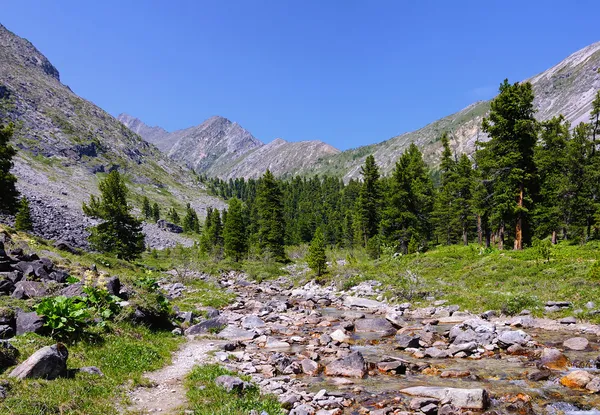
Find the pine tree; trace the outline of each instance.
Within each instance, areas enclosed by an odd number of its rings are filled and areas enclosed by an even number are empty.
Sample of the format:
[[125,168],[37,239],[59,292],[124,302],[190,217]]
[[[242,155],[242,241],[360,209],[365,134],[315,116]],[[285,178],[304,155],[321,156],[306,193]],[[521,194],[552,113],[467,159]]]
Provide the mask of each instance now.
[[216,256],[220,256],[223,245],[223,238],[221,216],[218,209],[209,208],[207,210],[207,217],[203,229],[200,243],[200,247],[202,252],[211,254]]
[[102,219],[102,223],[90,229],[91,234],[88,239],[92,248],[101,252],[112,254],[119,258],[128,260],[137,258],[144,250],[144,235],[141,230],[141,222],[131,215],[131,208],[127,202],[128,191],[124,181],[118,171],[114,170],[98,185],[101,195],[99,199],[93,195],[90,198],[89,204],[83,203],[83,210],[86,215],[97,218]]
[[474,228],[474,214],[473,197],[472,193],[474,184],[474,175],[472,163],[468,156],[463,153],[460,158],[456,166],[457,179],[455,187],[455,193],[454,210],[459,228],[462,233],[462,240],[464,245],[468,245],[469,241],[469,231]]
[[381,188],[379,168],[376,163],[373,155],[369,155],[365,160],[365,164],[361,167],[362,183],[360,189],[357,204],[358,218],[358,229],[360,230],[363,242],[363,246],[366,246],[369,239],[378,234],[381,215],[382,190]]
[[182,225],[184,232],[189,233],[199,233],[199,222],[197,214],[195,210],[191,206],[189,202],[186,206],[186,213],[183,219]]
[[456,204],[455,198],[457,182],[457,164],[451,151],[447,134],[443,133],[441,139],[443,150],[440,168],[440,186],[437,192],[434,205],[434,210],[432,214],[435,224],[436,234],[440,242],[449,245],[456,242],[457,223]]
[[267,170],[258,184],[256,199],[256,203],[258,219],[258,240],[259,246],[263,253],[270,253],[276,261],[285,261],[284,243],[285,227],[283,212],[282,192],[278,184],[270,170]]
[[32,221],[30,208],[28,199],[25,197],[21,198],[20,205],[15,217],[15,229],[19,231],[33,231],[33,225]]
[[537,122],[534,117],[535,110],[533,104],[534,97],[531,83],[521,83],[509,84],[506,79],[500,86],[499,95],[492,101],[489,117],[483,119],[482,130],[490,136],[490,140],[480,144],[487,150],[485,159],[480,160],[480,166],[488,178],[493,181],[492,221],[497,223],[500,245],[502,249],[507,224],[514,227],[514,249],[522,250],[524,243],[528,242],[531,236],[530,217],[537,192],[536,185],[537,173],[534,161],[534,150],[537,140]]
[[168,212],[167,215],[168,218],[171,223],[178,225],[180,224],[180,219],[179,215],[174,207],[171,207]]
[[244,221],[243,207],[242,203],[237,197],[233,197],[229,202],[227,217],[224,224],[223,234],[225,255],[237,262],[246,255],[248,248],[246,231],[246,227]]
[[158,222],[160,219],[160,210],[159,205],[155,202],[152,207],[152,218],[154,222]]
[[153,215],[153,211],[149,200],[148,197],[144,196],[143,202],[142,213],[145,219],[147,220],[151,219]]
[[327,267],[326,260],[325,243],[322,229],[319,227],[315,232],[314,236],[310,244],[308,252],[307,260],[308,266],[318,275],[316,276],[320,276],[325,272]]
[[0,126],[0,213],[13,213],[18,207],[18,196],[19,194],[15,186],[17,179],[10,171],[13,165],[12,160],[17,151],[9,144],[9,142],[13,134],[13,128],[12,124],[5,126]]

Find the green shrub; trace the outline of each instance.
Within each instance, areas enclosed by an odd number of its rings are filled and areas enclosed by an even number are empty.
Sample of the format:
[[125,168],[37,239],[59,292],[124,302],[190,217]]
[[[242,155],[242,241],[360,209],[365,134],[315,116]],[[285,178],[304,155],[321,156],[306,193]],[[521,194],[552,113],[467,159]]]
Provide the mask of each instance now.
[[44,325],[50,332],[50,336],[57,339],[68,340],[72,340],[82,335],[90,320],[90,315],[87,309],[87,305],[78,297],[72,297],[58,296],[50,298],[44,298],[41,303],[35,307],[36,312],[44,317]]
[[515,315],[519,313],[525,309],[534,309],[538,307],[539,300],[536,297],[525,294],[520,293],[515,295],[510,294],[504,303],[502,307],[502,313],[509,315]]
[[88,295],[82,299],[89,308],[95,310],[98,316],[105,320],[111,319],[119,313],[121,307],[119,305],[120,298],[109,293],[105,288],[86,286],[83,291]]

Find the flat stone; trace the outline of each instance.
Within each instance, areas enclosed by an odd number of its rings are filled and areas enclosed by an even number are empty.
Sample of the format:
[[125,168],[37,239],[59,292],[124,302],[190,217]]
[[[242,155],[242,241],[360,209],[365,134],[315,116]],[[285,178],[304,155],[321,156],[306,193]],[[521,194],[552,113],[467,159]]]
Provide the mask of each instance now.
[[389,321],[383,318],[374,318],[370,319],[360,319],[355,322],[355,332],[360,333],[372,332],[382,334],[380,335],[387,336],[394,335],[397,331],[392,325]]
[[371,309],[377,309],[385,307],[385,304],[378,301],[373,300],[359,297],[347,296],[344,300],[344,305],[347,307],[351,307]]
[[365,360],[360,352],[354,352],[347,356],[336,360],[332,362],[325,367],[325,374],[328,376],[341,376],[357,378],[363,378],[367,373],[367,366]]
[[287,342],[278,339],[273,337],[267,337],[266,343],[265,344],[265,348],[272,349],[278,349],[289,348],[290,344]]
[[242,329],[236,327],[231,325],[230,325],[220,332],[219,331],[218,337],[226,339],[232,341],[248,341],[253,339],[257,336],[255,332]]
[[562,324],[567,325],[572,324],[576,324],[577,322],[576,318],[571,316],[572,317],[566,317],[559,320],[559,323]]
[[404,313],[398,312],[390,312],[385,315],[385,318],[392,324],[396,327],[403,328],[401,327],[405,327],[409,324],[402,318],[403,314]]
[[262,319],[255,315],[250,315],[242,318],[241,324],[243,328],[248,329],[252,329],[265,327],[265,323]]
[[449,403],[457,407],[464,409],[476,409],[483,410],[487,408],[490,402],[488,394],[485,389],[466,389],[454,388],[434,387],[419,386],[415,387],[411,387],[400,390],[400,392],[408,395],[432,398]]
[[404,333],[400,333],[395,338],[395,346],[397,349],[418,348],[419,344],[420,337],[417,335],[413,335]]
[[407,363],[403,361],[399,360],[394,360],[390,361],[385,361],[377,363],[377,367],[379,371],[384,372],[389,372],[393,371],[397,374],[405,374],[407,369]]
[[581,351],[585,350],[589,346],[589,342],[586,338],[582,337],[575,337],[566,340],[563,342],[563,346],[568,349],[577,351]]
[[223,328],[227,326],[228,321],[226,317],[218,316],[220,317],[213,318],[194,325],[185,330],[185,335],[196,335],[210,333],[216,333],[220,332]]

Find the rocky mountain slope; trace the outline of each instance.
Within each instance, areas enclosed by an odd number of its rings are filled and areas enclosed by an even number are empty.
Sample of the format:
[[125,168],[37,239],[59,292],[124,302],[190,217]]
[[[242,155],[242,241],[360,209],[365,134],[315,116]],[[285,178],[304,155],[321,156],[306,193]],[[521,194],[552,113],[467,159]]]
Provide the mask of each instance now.
[[[442,132],[447,131],[452,135],[451,145],[457,153],[465,152],[470,155],[474,150],[476,139],[485,140],[485,135],[481,133],[481,121],[489,109],[489,101],[477,102],[454,114],[436,121],[418,130],[400,135],[378,144],[352,149],[330,157],[323,158],[311,172],[342,175],[347,179],[359,176],[359,170],[367,155],[373,154],[385,173],[390,173],[398,158],[413,141],[422,149],[429,166],[436,166],[442,153],[439,138]],[[540,120],[546,120],[560,114],[564,114],[573,127],[583,121],[588,121],[594,95],[600,88],[600,41],[571,55],[553,67],[527,80],[532,83],[535,95],[535,104],[538,110],[536,117]]]
[[93,103],[79,97],[67,86],[60,82],[59,71],[29,42],[0,25],[0,121],[11,121],[16,125],[13,143],[19,150],[15,162],[14,171],[18,177],[18,190],[34,201],[34,222],[40,235],[57,239],[81,233],[86,223],[81,211],[81,203],[97,190],[98,177],[116,168],[126,175],[134,202],[138,202],[144,194],[167,209],[172,205],[181,207],[188,201],[200,211],[207,205],[222,206],[222,201],[207,196],[194,174],[185,167],[169,158]]
[[321,158],[340,153],[336,148],[319,141],[287,142],[281,139],[277,139],[266,145],[238,124],[219,116],[211,117],[199,125],[170,133],[163,134],[164,130],[159,127],[149,127],[140,120],[127,114],[122,114],[117,118],[131,130],[139,134],[146,140],[154,144],[171,158],[182,162],[197,172],[226,179],[236,177],[260,177],[268,167],[276,174],[281,175],[305,171],[315,166]]

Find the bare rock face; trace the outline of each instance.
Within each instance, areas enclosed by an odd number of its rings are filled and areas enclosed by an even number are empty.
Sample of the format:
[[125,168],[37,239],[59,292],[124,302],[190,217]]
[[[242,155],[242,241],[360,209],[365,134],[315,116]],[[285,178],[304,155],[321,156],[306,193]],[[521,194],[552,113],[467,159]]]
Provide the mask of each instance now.
[[40,349],[33,354],[26,360],[15,368],[8,376],[19,379],[38,378],[52,380],[65,375],[67,368],[68,350],[63,344],[58,343],[51,346],[47,346]]

